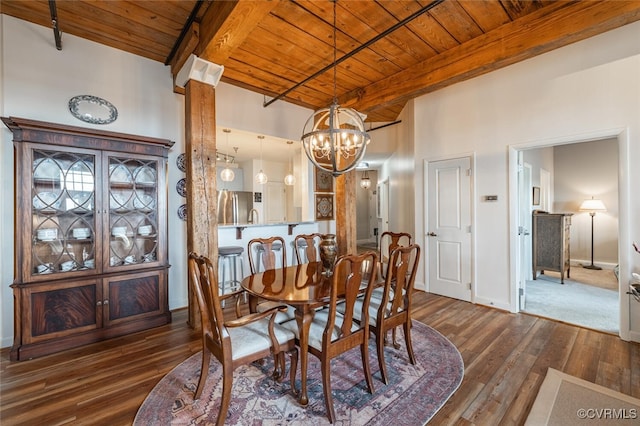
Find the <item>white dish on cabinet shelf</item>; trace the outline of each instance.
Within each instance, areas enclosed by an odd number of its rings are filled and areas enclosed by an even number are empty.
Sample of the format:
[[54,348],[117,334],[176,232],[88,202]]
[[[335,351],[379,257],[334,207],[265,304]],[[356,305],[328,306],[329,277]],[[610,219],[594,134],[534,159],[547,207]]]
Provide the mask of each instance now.
[[61,174],[61,169],[58,163],[54,159],[48,158],[41,158],[34,161],[34,173],[33,177],[36,179],[60,180]]
[[55,210],[59,209],[61,202],[61,198],[59,198],[59,195],[53,192],[48,192],[44,191],[37,194],[33,199],[33,208],[40,210]]
[[133,203],[133,207],[138,210],[149,211],[155,209],[155,200],[152,196],[145,194],[138,194],[136,198],[134,199]]
[[109,179],[111,183],[126,183],[124,184],[132,183],[132,177],[130,172],[126,166],[122,164],[111,164],[109,167]]
[[152,226],[150,225],[143,225],[138,227],[138,231],[139,235],[146,236],[150,235],[152,230]]
[[124,211],[128,209],[128,203],[124,196],[123,196],[119,194],[113,194],[113,192],[110,196],[110,208],[111,210],[120,211]]
[[151,167],[147,166],[139,166],[134,170],[135,182],[143,184],[154,184],[156,181],[155,171]]
[[87,239],[91,235],[90,230],[89,228],[73,228],[72,233],[73,237],[77,239]]
[[58,229],[56,228],[40,228],[42,229],[38,229],[36,233],[38,240],[43,241],[53,241],[57,239],[58,235]]
[[70,199],[67,199],[67,210],[78,210],[93,211],[93,203],[90,191],[89,193],[82,192],[74,195]]

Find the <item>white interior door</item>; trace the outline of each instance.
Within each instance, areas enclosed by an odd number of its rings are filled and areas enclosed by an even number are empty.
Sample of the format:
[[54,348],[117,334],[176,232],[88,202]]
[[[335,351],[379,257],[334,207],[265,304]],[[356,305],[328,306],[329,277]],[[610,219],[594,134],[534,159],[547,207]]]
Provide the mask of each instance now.
[[428,220],[427,235],[429,251],[428,259],[429,265],[429,292],[466,301],[471,300],[471,177],[471,158],[464,158],[429,162],[428,167],[427,182],[428,194]]
[[531,217],[532,195],[531,172],[531,165],[523,162],[523,151],[518,152],[518,205],[519,209],[518,222],[518,241],[519,261],[517,274],[518,278],[519,298],[519,309],[524,311],[526,304],[526,281],[532,275],[531,248]]
[[389,230],[389,180],[385,179],[379,186],[378,215],[381,221],[381,227],[379,235]]

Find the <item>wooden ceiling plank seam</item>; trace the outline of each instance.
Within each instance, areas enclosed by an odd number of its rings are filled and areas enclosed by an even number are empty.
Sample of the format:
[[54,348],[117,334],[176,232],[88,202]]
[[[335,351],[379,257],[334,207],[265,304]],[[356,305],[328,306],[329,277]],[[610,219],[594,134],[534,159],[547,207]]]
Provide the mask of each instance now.
[[[430,69],[436,69],[447,67],[453,65],[457,62],[463,61],[466,57],[474,55],[479,48],[488,47],[489,41],[484,47],[481,42],[479,45],[472,43],[477,40],[472,40],[464,44],[459,44],[454,48],[448,49],[444,52],[434,57],[420,65],[414,66],[414,74],[423,75],[423,67]],[[343,104],[348,106],[353,102],[361,103],[363,98],[369,88],[360,88],[344,94],[341,98]],[[542,14],[550,14],[566,6],[566,3],[556,3],[552,6],[548,6]],[[496,29],[496,31],[504,31],[504,26]],[[395,78],[400,79],[405,78],[397,75]],[[428,93],[434,90],[429,90],[420,94]],[[402,80],[403,84],[407,84],[407,80]],[[513,21],[507,25],[514,26]],[[393,77],[386,80],[393,81]],[[406,97],[405,100],[411,99],[411,97]],[[454,82],[465,81],[463,80],[457,80]],[[411,75],[407,79],[412,80]],[[382,79],[377,83],[383,83]],[[459,52],[455,54],[450,54],[453,52]],[[360,109],[364,108],[360,105]],[[406,69],[401,74],[407,71]],[[390,94],[389,97],[394,96]]]
[[511,21],[511,20],[499,0],[486,0],[482,1],[470,0],[461,0],[459,2],[461,7],[465,9],[466,13],[471,17],[482,30],[485,33],[494,29]]
[[[348,53],[338,59],[332,64],[323,68],[298,84],[299,85],[305,84],[320,75],[326,72],[333,67],[334,67],[350,57],[360,53],[369,51],[368,46],[385,37],[387,34],[392,32],[409,22],[416,17],[442,3],[442,0],[435,0],[428,6],[392,26],[384,32],[379,34],[372,39]],[[294,90],[296,86],[291,87],[293,88],[287,90],[280,95],[266,103],[265,102],[265,107],[282,96],[286,96],[289,91]],[[334,30],[334,25],[332,24],[330,29]],[[337,12],[335,16],[337,22]],[[335,45],[337,45],[337,41],[334,41]],[[366,68],[371,69],[371,66]]]
[[[308,85],[303,85],[298,87],[282,100],[287,100],[291,98],[302,100],[307,104],[312,103],[314,98],[322,100],[321,104],[329,105],[334,96],[333,93],[333,82],[332,77],[326,76],[326,78],[312,86]],[[283,87],[282,79],[278,73],[273,73],[269,74],[272,81],[268,81],[263,68],[258,67],[252,62],[242,64],[247,70],[243,74],[248,74],[255,75],[256,83],[251,87],[255,87],[257,92],[271,96],[275,92],[266,93],[264,88],[269,87],[274,88],[277,83],[283,89],[277,93],[282,93],[286,88],[291,87],[291,83]],[[338,85],[341,92],[347,90]],[[236,64],[233,66],[237,67],[240,65]],[[355,86],[349,86],[349,89]],[[278,80],[278,83],[273,82]]]
[[209,7],[201,23],[201,40],[202,44],[199,48],[198,55],[204,59],[222,65],[245,40],[251,32],[272,10],[278,6],[278,2],[239,0],[230,6],[225,4],[232,2],[213,2]]
[[[278,85],[282,87],[288,87],[289,81],[281,75],[270,73],[254,66],[253,63],[246,63],[237,61],[234,57],[229,60],[233,61],[232,66],[233,71],[229,74],[232,79],[233,73],[247,74],[253,76],[257,83],[251,86],[259,88],[258,93],[264,93],[265,90],[274,85]],[[333,95],[324,92],[312,87],[305,87],[308,96],[318,99],[331,98]],[[238,70],[245,68],[244,72]]]
[[[63,34],[68,34],[112,47],[120,50],[132,52],[141,56],[157,60],[160,51],[165,47],[150,40],[145,42],[144,46],[141,47],[137,44],[133,45],[121,40],[130,38],[130,33],[120,31],[98,22],[73,13],[62,7],[58,7],[58,12],[60,28]],[[95,32],[87,29],[96,27],[99,28],[100,32]],[[50,27],[50,21],[42,26]],[[110,33],[115,31],[114,36]]]
[[[450,48],[459,45],[456,41],[446,29],[441,26],[439,22],[432,17],[429,12],[415,19],[406,25],[406,29],[414,34],[419,40],[430,48],[434,56]],[[389,2],[383,4],[391,14],[397,17],[402,16],[408,16],[420,9],[421,3]]]
[[[88,28],[96,29],[102,33],[108,33],[114,31],[122,35],[118,36],[129,40],[131,44],[138,42],[144,44],[151,43],[166,49],[166,45],[173,43],[177,35],[167,34],[142,24],[137,24],[129,18],[117,15],[112,12],[108,9],[102,9],[92,2],[73,2],[59,2],[58,13],[61,19],[61,24],[64,25],[66,20],[71,21],[77,20],[79,24],[82,23]],[[85,24],[89,21],[92,25]],[[127,34],[128,36],[124,36],[121,34]],[[89,16],[92,18],[85,18]]]
[[[347,63],[348,69],[352,70],[353,74],[352,78],[365,78],[367,82],[372,82],[384,76],[379,70],[370,67],[359,61],[355,60]],[[305,50],[309,47],[309,43],[299,43],[299,29],[291,29],[296,34],[290,34],[287,40],[291,40],[292,43],[296,45],[301,52],[295,55],[300,59],[295,61],[298,67],[303,70],[308,68],[300,66],[307,61],[312,61],[320,55],[314,55],[313,50]],[[261,32],[257,30],[253,36],[256,41],[251,40],[248,44],[255,46],[261,43],[269,43],[270,35],[273,39],[273,34],[268,31]],[[321,69],[328,73],[332,68],[330,61],[324,68],[320,68],[321,64],[317,64],[318,70],[311,74],[307,74],[306,78],[299,81],[296,85],[305,84],[316,78],[315,74],[321,75],[325,73],[320,73]],[[265,58],[273,62],[282,62],[278,56]],[[320,51],[321,45],[314,46],[316,51]],[[260,51],[265,53],[266,46]],[[264,57],[264,53],[262,53],[261,57]],[[259,53],[251,52],[257,55]],[[340,84],[344,84],[342,81]]]
[[[193,9],[197,0],[163,0],[162,2],[155,0],[150,1],[146,0],[128,0],[123,3],[134,3],[138,8],[147,10],[150,13],[168,22],[173,22],[178,26],[182,26]],[[113,0],[103,0],[108,2]],[[206,9],[206,3],[204,6]]]
[[[359,44],[364,44],[375,37],[375,35],[385,31],[398,21],[384,9],[379,6],[374,2],[364,4],[376,4],[376,13],[365,13],[359,8],[353,8],[348,6],[354,6],[349,2],[345,2],[343,9],[348,12],[350,17],[342,16],[341,21],[347,21],[348,29],[351,37]],[[407,28],[400,27],[369,46],[370,49],[382,57],[384,61],[388,61],[401,69],[411,66],[418,62],[421,58],[415,56],[417,50],[410,46],[401,46],[395,43],[400,38],[394,35]],[[410,47],[408,50],[403,47]],[[346,28],[342,31],[347,32]],[[380,18],[374,19],[379,16]]]
[[461,44],[481,35],[485,33],[481,29],[458,3],[454,1],[448,1],[443,3],[437,8],[433,9],[430,14],[438,23],[446,29],[459,44]]
[[[252,64],[254,67],[267,70],[274,75],[282,76],[286,76],[286,80],[290,82],[286,87],[291,87],[306,76],[300,73],[297,67],[291,67],[281,61],[275,61],[258,57],[249,53],[244,55],[243,49],[237,49],[233,59],[235,59],[248,64]],[[350,71],[344,67],[339,67],[338,71],[337,86],[343,91],[349,90],[363,85],[369,84],[373,81],[362,78],[359,74]],[[325,75],[318,77],[319,84],[332,87],[333,73],[325,73]]]
[[636,21],[640,19],[640,2],[579,2],[571,3],[559,2],[548,6],[440,55],[433,61],[406,70],[397,75],[364,88],[351,99],[343,101],[343,105],[358,105],[362,111],[402,99],[407,100],[521,61]]
[[[262,93],[261,91],[256,89],[255,87],[248,84],[241,80],[235,80],[232,78],[223,76],[221,80],[226,83],[240,88],[258,93]],[[294,99],[287,99],[286,101],[294,105],[295,105],[312,110],[318,109],[314,104],[307,104],[303,102],[297,101]],[[275,96],[277,93],[268,93],[268,91],[264,94],[267,96]]]
[[[387,42],[390,46],[382,50],[389,54],[395,61],[398,56],[398,64],[403,67],[411,66],[417,61],[422,61],[427,56],[435,55],[437,53],[430,46],[412,32],[405,26],[387,35],[385,39],[379,42]],[[352,14],[360,19],[364,20],[369,16],[370,18],[367,23],[373,32],[382,32],[391,26],[387,24],[390,21],[398,22],[400,20],[377,2],[371,4],[375,4],[380,11],[376,14],[371,13],[369,8],[364,9],[357,6],[361,3],[347,2],[346,6]],[[399,62],[404,57],[412,58],[404,60],[401,65]],[[377,16],[381,17],[377,19],[373,19]]]
[[518,19],[534,11],[533,7],[535,6],[536,1],[509,0],[501,0],[502,4],[512,20]]
[[156,31],[165,33],[172,38],[180,31],[186,18],[183,14],[172,13],[173,18],[164,17],[160,12],[166,9],[172,10],[168,6],[161,8],[157,6],[153,9],[143,6],[149,2],[131,1],[117,1],[91,0],[92,5],[120,16],[127,16],[130,20],[147,27],[152,28]]
[[85,33],[82,26],[78,27],[74,25],[70,25],[66,24],[62,32],[64,37],[64,33],[71,35],[100,44],[130,53],[162,63],[166,54],[165,52],[152,48],[148,45],[141,46],[123,42],[120,37],[111,37],[104,35],[100,37],[96,37],[93,33]]
[[[286,61],[281,60],[280,54],[283,49],[278,45],[275,44],[279,38],[268,38],[271,34],[266,32],[256,39],[246,43],[255,48],[256,51],[246,52],[254,58],[259,58],[264,63],[273,64],[274,67],[282,67],[286,66]],[[363,84],[369,84],[377,79],[381,75],[376,69],[374,77],[370,76],[372,70],[366,69],[362,63],[355,62],[351,62],[351,58],[341,65],[346,72],[350,72],[351,74],[342,74],[340,78],[350,81],[352,83],[340,83],[348,86],[359,86]],[[295,55],[298,59],[291,62],[295,63],[296,83],[303,80],[320,67],[315,61],[317,57],[310,52],[305,52]],[[236,51],[238,55],[245,50],[241,48]],[[290,78],[294,81],[294,75]],[[303,45],[298,48],[302,49]]]
[[[315,23],[308,23],[304,26],[296,25],[286,22],[289,27],[287,41],[301,50],[297,57],[307,59],[319,58],[317,67],[313,70],[309,70],[309,75],[328,71],[333,61],[333,43],[325,41],[325,38],[332,40],[333,27],[322,20]],[[384,58],[374,52],[368,51],[364,55],[372,55],[359,65],[353,64],[358,73],[364,75],[377,74],[369,78],[372,82],[396,70],[402,69],[392,64],[384,64],[377,69],[372,69],[368,64],[377,63]],[[353,45],[358,45],[357,41],[341,32],[337,37],[338,62],[342,61],[344,57],[353,51]],[[257,32],[251,36],[252,44],[268,35],[272,35],[272,39],[280,39],[282,35],[271,32],[278,26],[263,22],[259,27],[266,32],[262,33]],[[327,62],[322,66],[322,58],[326,57]],[[322,34],[331,34],[331,37],[322,37]],[[317,54],[327,50],[328,55]],[[308,30],[303,27],[308,27]]]
[[[338,28],[344,33],[348,32],[350,37],[354,40],[354,46],[362,45],[379,33],[390,27],[390,22],[397,23],[396,19],[383,8],[374,2],[346,2],[338,3],[342,6]],[[395,37],[390,35],[368,47],[387,61],[390,61],[400,69],[413,65],[422,58],[414,56],[415,50],[406,45],[400,46],[394,42]],[[288,22],[301,22],[302,18],[297,14],[291,13],[282,19],[288,18]],[[322,2],[315,2],[311,4],[318,4]],[[302,12],[302,8],[298,8]]]
[[20,2],[8,0],[3,0],[0,5],[2,14],[5,14],[13,17],[17,19],[26,20],[45,27],[49,27],[51,24],[48,4],[43,2],[33,3],[33,7],[28,6],[29,3]]

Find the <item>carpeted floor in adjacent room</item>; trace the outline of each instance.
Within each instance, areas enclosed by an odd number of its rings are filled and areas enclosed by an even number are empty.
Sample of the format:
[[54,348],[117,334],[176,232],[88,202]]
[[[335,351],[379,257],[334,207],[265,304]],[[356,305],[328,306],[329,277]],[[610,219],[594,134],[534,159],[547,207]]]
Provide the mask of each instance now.
[[570,279],[565,278],[564,284],[560,284],[560,277],[558,272],[547,272],[538,275],[537,280],[528,280],[526,284],[526,304],[524,312],[589,328],[617,334],[619,330],[619,295],[617,278],[612,270],[591,270],[576,266],[571,266]]

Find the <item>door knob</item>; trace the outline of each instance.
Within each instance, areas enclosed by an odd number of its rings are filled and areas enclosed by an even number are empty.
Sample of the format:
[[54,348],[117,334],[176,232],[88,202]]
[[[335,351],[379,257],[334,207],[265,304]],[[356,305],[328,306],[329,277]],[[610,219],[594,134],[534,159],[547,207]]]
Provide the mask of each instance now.
[[429,232],[428,235],[429,236],[436,237],[437,235],[437,234],[433,232]]

